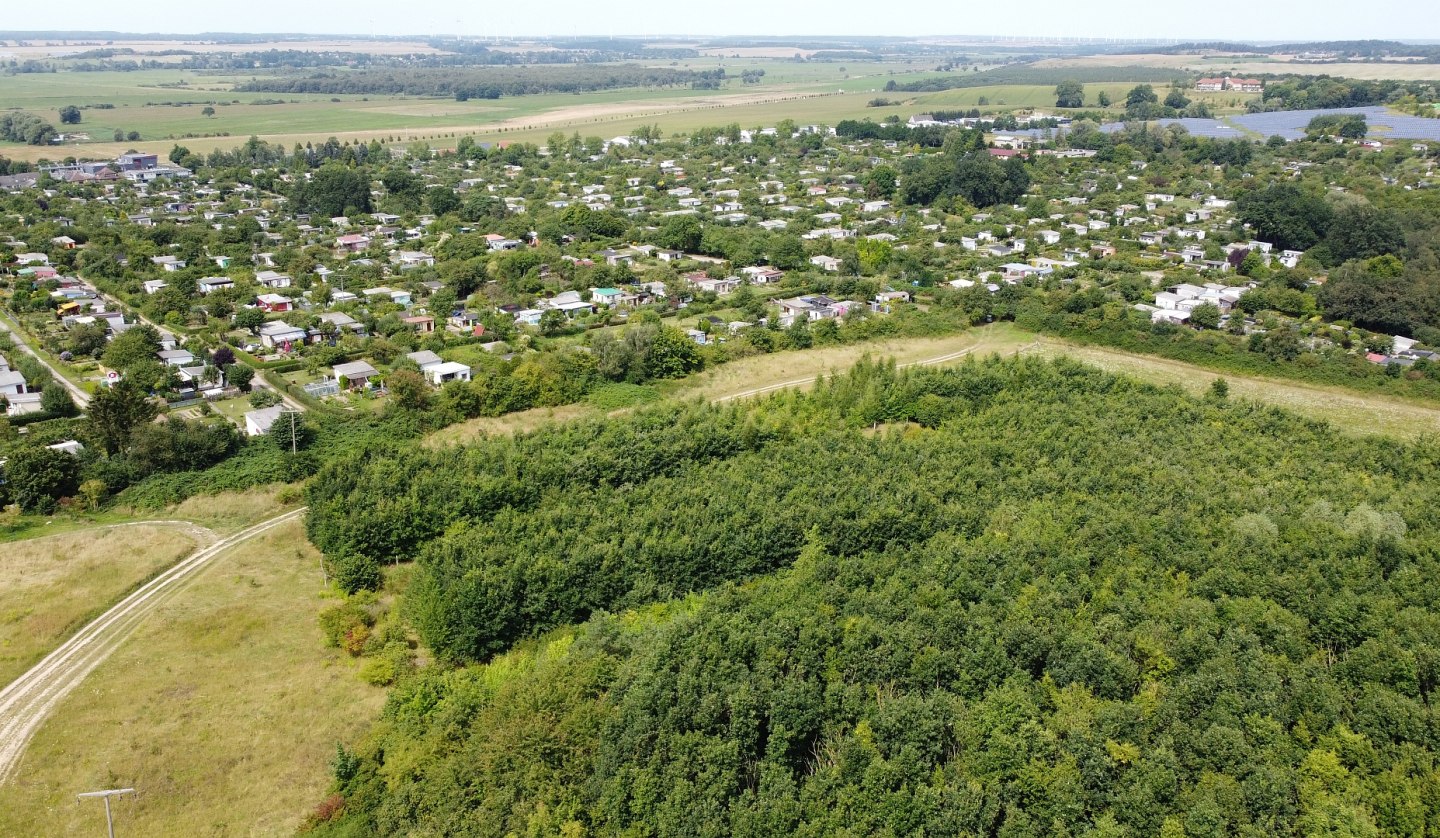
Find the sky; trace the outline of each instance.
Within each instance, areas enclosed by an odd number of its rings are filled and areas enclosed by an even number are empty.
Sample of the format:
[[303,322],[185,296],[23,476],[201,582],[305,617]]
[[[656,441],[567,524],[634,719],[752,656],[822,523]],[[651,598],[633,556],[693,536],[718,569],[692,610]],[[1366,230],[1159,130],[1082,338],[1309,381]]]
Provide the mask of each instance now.
[[7,31],[64,30],[176,33],[221,32],[292,32],[321,34],[514,36],[779,35],[856,35],[1069,37],[1203,40],[1440,39],[1440,22],[1431,0],[1216,0],[1200,3],[1171,0],[1035,0],[977,3],[910,0],[711,0],[707,2],[636,0],[551,0],[541,3],[467,3],[454,0],[348,0],[338,3],[249,0],[242,2],[180,2],[157,0],[136,5],[105,0],[68,0],[59,11],[46,4],[11,1],[0,24]]

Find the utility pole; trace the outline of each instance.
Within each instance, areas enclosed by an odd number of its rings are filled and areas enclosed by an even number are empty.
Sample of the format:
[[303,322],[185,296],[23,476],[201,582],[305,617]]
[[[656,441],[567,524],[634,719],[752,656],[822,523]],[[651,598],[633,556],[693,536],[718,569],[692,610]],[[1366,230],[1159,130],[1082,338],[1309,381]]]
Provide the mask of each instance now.
[[114,838],[113,821],[110,804],[110,797],[136,793],[133,788],[123,788],[83,793],[77,794],[77,800],[98,797],[103,799],[106,813],[108,834],[109,838]]
[[292,458],[297,452],[298,442],[296,434],[296,418],[297,412],[293,410],[286,410],[290,418],[290,432],[292,447]]

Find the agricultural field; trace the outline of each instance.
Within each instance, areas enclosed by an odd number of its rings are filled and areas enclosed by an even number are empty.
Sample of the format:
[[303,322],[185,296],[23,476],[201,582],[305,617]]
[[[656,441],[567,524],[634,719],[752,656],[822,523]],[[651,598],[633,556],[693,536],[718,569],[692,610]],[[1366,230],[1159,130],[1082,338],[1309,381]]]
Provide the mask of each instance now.
[[[847,64],[709,58],[672,62],[665,66],[691,70],[723,68],[735,79],[718,91],[697,91],[685,88],[603,90],[581,94],[551,94],[460,102],[447,98],[234,92],[232,88],[249,77],[194,70],[23,74],[0,78],[0,97],[10,107],[35,113],[59,125],[59,109],[71,104],[82,108],[83,121],[65,132],[88,134],[92,140],[60,147],[33,147],[0,142],[0,153],[19,160],[68,155],[107,156],[132,148],[166,153],[176,140],[197,151],[232,147],[252,135],[287,144],[336,137],[353,140],[445,140],[468,134],[501,140],[518,131],[527,140],[555,129],[609,131],[658,121],[669,132],[730,120],[713,110],[734,110],[734,119],[753,120],[749,108],[842,91],[858,96],[842,106],[808,111],[831,122],[858,113],[863,104],[857,94],[876,92],[889,80],[926,68],[917,60],[906,63],[854,62]],[[756,69],[766,72],[757,85],[742,85],[737,76]],[[140,141],[111,142],[115,130],[140,132]],[[704,119],[674,119],[675,114],[706,113]]]
[[1117,54],[1045,59],[1034,64],[1041,68],[1149,67],[1170,68],[1218,73],[1245,74],[1282,73],[1304,75],[1325,75],[1366,80],[1440,80],[1440,64],[1428,63],[1377,62],[1371,63],[1351,62],[1319,63],[1256,59],[1252,56],[1213,55],[1209,56],[1153,54]]
[[104,823],[100,807],[76,805],[74,793],[101,787],[135,786],[145,793],[116,804],[117,832],[127,835],[291,834],[324,789],[336,742],[354,737],[378,712],[384,693],[361,682],[342,652],[324,648],[316,615],[325,606],[317,556],[297,521],[233,549],[148,620],[41,728],[12,782],[0,788],[0,835],[88,835]]

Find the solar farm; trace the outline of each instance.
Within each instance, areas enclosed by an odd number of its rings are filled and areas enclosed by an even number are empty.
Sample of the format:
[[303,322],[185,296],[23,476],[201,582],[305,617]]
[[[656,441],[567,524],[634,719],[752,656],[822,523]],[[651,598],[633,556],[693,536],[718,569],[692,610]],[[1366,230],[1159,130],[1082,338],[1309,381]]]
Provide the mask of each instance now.
[[1317,116],[1340,114],[1357,114],[1365,116],[1371,136],[1383,138],[1440,141],[1440,119],[1428,118],[1392,113],[1382,106],[1302,110],[1250,114],[1234,117],[1230,120],[1245,129],[1267,137],[1277,135],[1289,140],[1303,139],[1305,127]]
[[[1238,115],[1221,120],[1182,118],[1157,120],[1156,124],[1166,127],[1176,125],[1183,127],[1193,136],[1223,139],[1231,139],[1253,136],[1268,137],[1278,135],[1287,140],[1304,139],[1306,127],[1316,116],[1362,114],[1366,119],[1370,136],[1382,139],[1404,139],[1440,142],[1440,119],[1420,117],[1394,113],[1382,106],[1361,107],[1280,111]],[[1100,126],[1105,133],[1116,133],[1124,129],[1125,123],[1115,122]]]

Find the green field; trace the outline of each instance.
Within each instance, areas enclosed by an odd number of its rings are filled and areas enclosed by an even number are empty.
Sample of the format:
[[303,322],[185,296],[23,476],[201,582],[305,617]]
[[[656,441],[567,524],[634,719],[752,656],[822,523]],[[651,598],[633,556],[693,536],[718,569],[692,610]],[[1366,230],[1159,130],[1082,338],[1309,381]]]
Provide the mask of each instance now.
[[[747,85],[734,78],[718,91],[697,91],[686,88],[609,90],[580,94],[550,94],[459,102],[447,98],[305,94],[235,93],[232,88],[250,76],[180,70],[31,74],[0,77],[0,99],[7,107],[41,114],[68,133],[86,133],[92,140],[42,148],[0,142],[0,155],[27,160],[112,156],[132,148],[167,153],[177,141],[200,153],[233,147],[252,134],[287,145],[335,137],[355,141],[428,141],[445,148],[467,134],[481,141],[541,141],[557,130],[609,137],[654,123],[670,134],[735,122],[747,127],[770,125],[787,117],[801,123],[833,124],[843,119],[903,115],[928,109],[975,107],[981,97],[1000,107],[1053,107],[1053,86],[1008,85],[916,94],[883,93],[887,81],[903,83],[936,76],[927,59],[898,62],[797,62],[784,60],[707,58],[673,62],[667,65],[696,71],[724,67],[733,78],[748,70],[765,70],[760,84]],[[79,126],[59,126],[58,109],[73,104],[83,109]],[[1119,82],[1087,86],[1088,99],[1103,89],[1120,101],[1129,85]],[[865,103],[879,96],[903,103],[895,108],[868,109]],[[140,141],[112,142],[115,130],[141,133]],[[215,109],[213,117],[201,113],[207,105]],[[284,100],[275,104],[255,104],[264,100]]]
[[[861,62],[853,64],[719,59],[698,59],[673,65],[698,70],[723,66],[733,77],[753,68],[766,70],[760,84],[744,85],[737,78],[718,91],[695,91],[687,88],[610,90],[581,94],[551,94],[462,102],[442,98],[304,94],[235,93],[232,86],[250,77],[177,70],[33,74],[0,77],[0,99],[10,108],[41,114],[68,133],[88,133],[93,141],[54,148],[0,143],[0,152],[19,159],[57,158],[68,154],[107,155],[131,146],[165,152],[178,139],[196,151],[231,147],[252,134],[289,143],[337,136],[359,139],[449,138],[473,132],[499,137],[509,133],[616,124],[635,126],[647,121],[671,121],[674,113],[750,107],[753,101],[845,91],[858,95],[879,90],[890,78],[911,79],[920,65]],[[73,104],[84,109],[79,126],[59,126],[59,108]],[[814,111],[828,118],[853,113],[860,101]],[[115,130],[140,132],[140,142],[114,144],[111,140]],[[731,120],[711,114],[702,120],[689,119],[675,124],[693,127]],[[212,117],[201,113],[208,104],[216,110]],[[285,100],[277,104],[254,104],[262,100]]]

